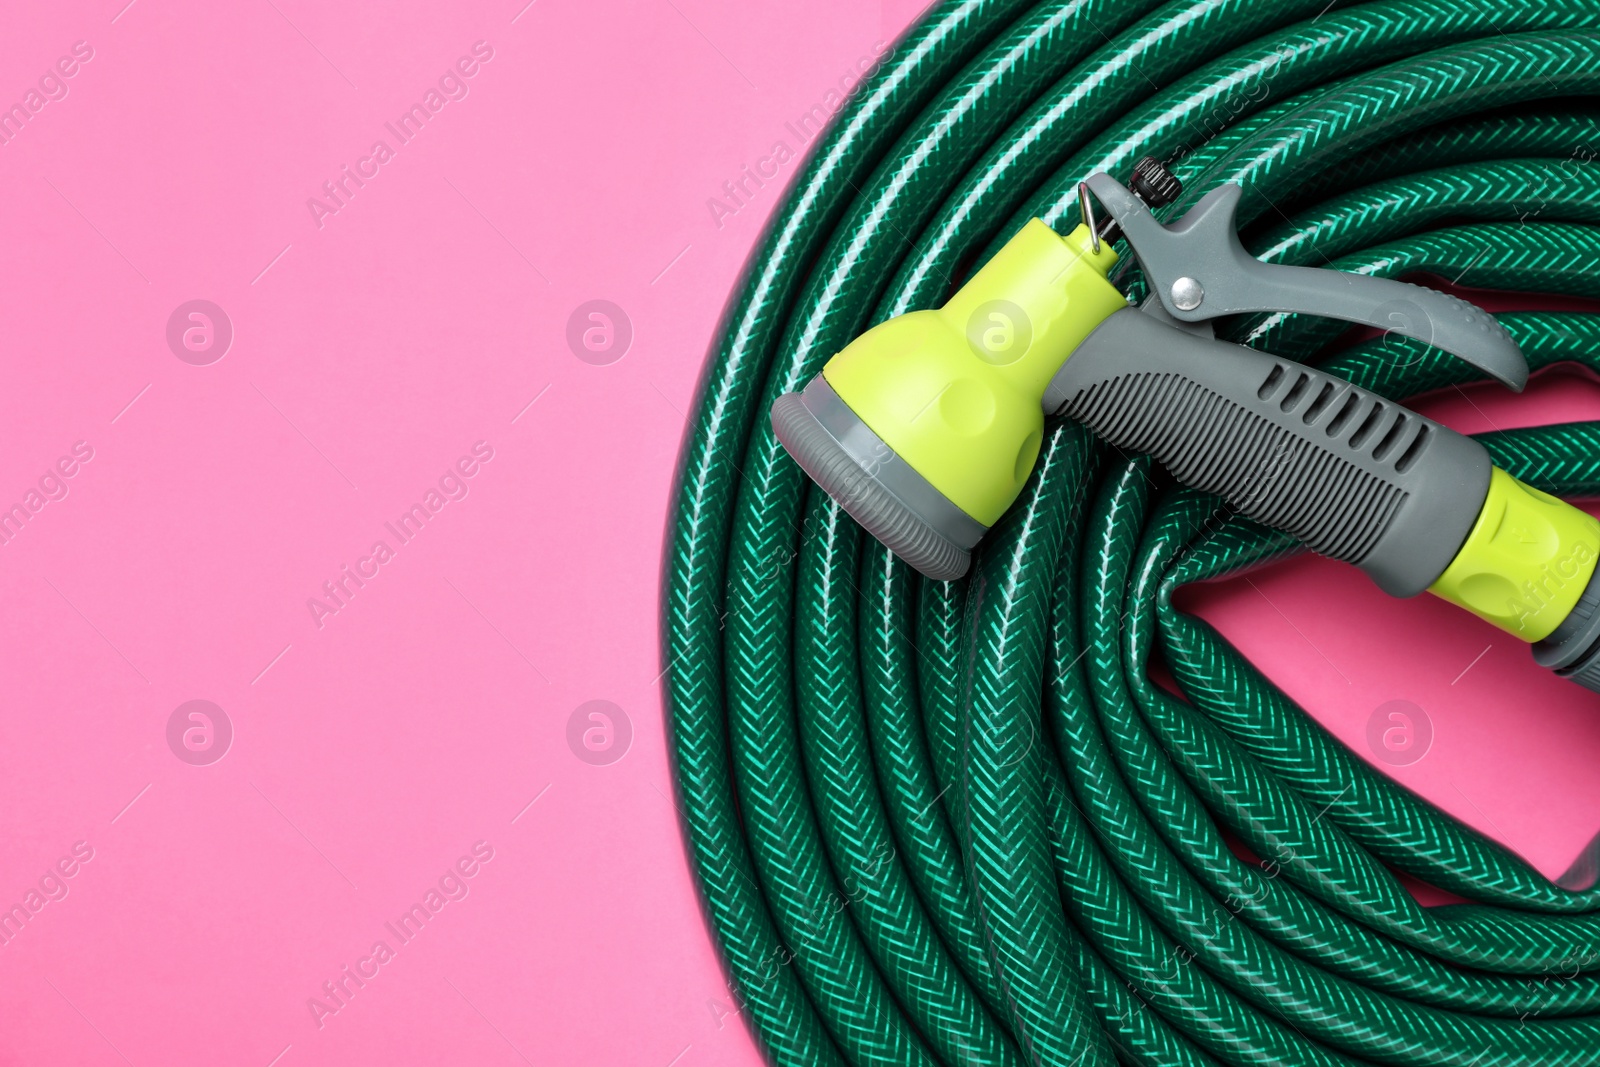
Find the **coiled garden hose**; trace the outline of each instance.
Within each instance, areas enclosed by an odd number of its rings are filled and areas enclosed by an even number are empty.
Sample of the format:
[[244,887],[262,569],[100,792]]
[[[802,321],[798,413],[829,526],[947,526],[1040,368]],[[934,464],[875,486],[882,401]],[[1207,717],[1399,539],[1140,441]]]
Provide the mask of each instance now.
[[[1070,422],[1051,421],[1024,493],[982,543],[968,578],[949,584],[923,579],[862,532],[782,451],[765,413],[866,327],[939,302],[1031,216],[1064,231],[1077,224],[1077,182],[1095,170],[1123,173],[1143,154],[1170,159],[1187,192],[1172,215],[1224,181],[1241,181],[1246,242],[1258,256],[1388,276],[1432,272],[1467,286],[1522,292],[1599,294],[1600,0],[1390,0],[1329,9],[1325,0],[950,1],[933,8],[850,99],[778,208],[725,315],[686,441],[665,577],[664,656],[677,782],[691,858],[741,1007],[775,1064],[1385,1064],[1512,1067],[1600,1064],[1600,889],[1563,887],[1373,771],[1339,744],[1204,623],[1174,606],[1174,590],[1299,550],[1290,537],[1247,522],[1216,498],[1172,486],[1148,458],[1119,455]],[[1303,360],[1393,400],[1472,380],[1480,372],[1433,349],[1395,337],[1335,349],[1344,328],[1304,316],[1253,316],[1232,324],[1231,338]],[[1537,489],[1568,497],[1600,495],[1600,425],[1582,423],[1481,436],[1495,463]],[[1500,315],[1536,371],[1562,362],[1600,370],[1600,316],[1532,311]],[[1472,902],[1425,909],[1398,882],[1398,869]],[[1149,682],[1152,654],[1173,674],[1184,700]],[[1224,831],[1263,860],[1238,859]]]

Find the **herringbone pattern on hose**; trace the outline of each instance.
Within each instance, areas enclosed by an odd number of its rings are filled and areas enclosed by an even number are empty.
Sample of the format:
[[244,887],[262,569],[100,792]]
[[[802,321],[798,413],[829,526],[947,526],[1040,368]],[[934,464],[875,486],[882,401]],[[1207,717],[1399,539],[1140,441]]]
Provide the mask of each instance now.
[[[1327,201],[1312,215],[1301,215],[1261,234],[1250,242],[1251,251],[1264,261],[1316,266],[1359,249],[1362,243],[1384,242],[1468,218],[1500,219],[1511,217],[1526,221],[1600,223],[1600,172],[1559,156],[1552,158],[1505,159],[1428,171],[1374,184]],[[1599,129],[1594,142],[1600,146]]]
[[[986,540],[965,583],[918,580],[809,486],[770,435],[765,410],[870,322],[933,304],[1030,213],[1061,227],[1076,222],[1075,183],[1095,168],[1123,175],[1138,154],[1178,155],[1188,203],[1226,179],[1245,183],[1248,239],[1281,259],[1391,276],[1431,273],[1483,288],[1592,295],[1599,292],[1600,0],[1389,0],[1327,10],[1324,0],[1190,0],[1179,2],[971,0],[938,5],[845,105],[770,224],[720,330],[685,449],[666,579],[664,641],[678,798],[708,917],[749,1022],[778,1064],[1349,1065],[1600,1067],[1600,890],[1567,890],[1370,770],[1201,622],[1175,610],[1172,590],[1298,550],[1294,542],[1164,478],[1149,461],[1104,448],[1073,424],[1052,424],[1025,494]],[[1473,380],[1471,367],[1393,336],[1328,353],[1344,327],[1303,317],[1271,316],[1235,323],[1233,334],[1396,399]],[[1496,461],[1532,485],[1565,495],[1600,495],[1600,427],[1585,424],[1486,435]],[[1600,318],[1570,311],[1502,315],[1537,370],[1572,362],[1600,372]],[[1474,902],[1452,908],[1419,908],[1391,870],[1405,870]],[[1181,701],[1148,682],[1152,654],[1177,678]],[[1240,838],[1264,863],[1240,861],[1223,834]]]
[[931,642],[916,643],[912,613],[916,590],[909,571],[880,544],[864,538],[859,587],[859,635],[867,725],[880,784],[896,840],[905,851],[905,865],[950,951],[991,1011],[1004,1016],[1006,1002],[988,958],[951,824],[941,803],[944,794],[933,769],[928,742],[923,733],[916,661],[919,655],[933,660]]
[[856,560],[861,532],[825,494],[813,491],[809,523],[814,535],[807,540],[802,559],[795,656],[805,760],[827,847],[845,895],[833,905],[863,917],[857,927],[879,966],[923,1011],[922,1028],[927,1040],[947,1059],[1016,1067],[1020,1062],[1013,1044],[958,974],[955,963],[934,930],[901,864],[895,862],[896,845],[877,790],[865,724],[855,632]]
[[[1535,30],[1600,26],[1600,12],[1585,4],[1548,5],[1535,0],[1493,0],[1465,5],[1452,0],[1391,0],[1343,8],[1322,5],[1285,31],[1260,37],[1154,93],[1124,120],[1100,132],[1061,166],[992,237],[984,259],[1027,219],[1036,215],[1064,232],[1079,221],[1076,183],[1097,169],[1123,175],[1140,154],[1210,160],[1271,121],[1298,110],[1336,84],[1343,86],[1358,71],[1459,42]],[[1493,119],[1463,118],[1461,132],[1435,127],[1404,138],[1396,131],[1371,152],[1354,152],[1336,167],[1322,159],[1316,168],[1297,171],[1294,183],[1273,192],[1274,205],[1287,205],[1304,189],[1343,190],[1380,178],[1451,162],[1451,151],[1466,159],[1493,158],[1539,146],[1558,159],[1570,156],[1578,147],[1598,143],[1584,135],[1600,123],[1594,115],[1561,113],[1564,118],[1540,124],[1497,116]],[[1329,172],[1360,167],[1368,160],[1406,152],[1415,145],[1418,154],[1407,167],[1404,155],[1381,170],[1361,171],[1361,179],[1325,186]],[[1415,84],[1418,96],[1442,88],[1431,82]],[[1502,136],[1512,148],[1492,150]],[[1171,218],[1178,208],[1162,209]],[[1227,24],[1212,31],[1227,34]]]
[[1574,159],[1574,146],[1600,145],[1600,114],[1561,101],[1545,105],[1450,121],[1383,144],[1307,179],[1280,207],[1293,213],[1306,205],[1322,200],[1330,191],[1355,189],[1399,175],[1460,164],[1517,159],[1539,159],[1565,161]]

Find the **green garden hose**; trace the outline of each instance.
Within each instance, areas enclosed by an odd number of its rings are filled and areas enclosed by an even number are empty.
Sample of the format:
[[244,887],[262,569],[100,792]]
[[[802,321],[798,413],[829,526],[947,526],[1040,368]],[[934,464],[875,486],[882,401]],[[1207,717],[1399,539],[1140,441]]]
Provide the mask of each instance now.
[[[1217,498],[1174,486],[1148,458],[1119,454],[1073,423],[1052,421],[1024,494],[984,540],[968,578],[947,584],[922,578],[868,537],[784,454],[764,413],[868,325],[940,302],[1030,216],[1064,231],[1077,223],[1077,182],[1094,170],[1124,173],[1141,154],[1170,158],[1187,191],[1169,218],[1224,181],[1242,182],[1245,243],[1265,259],[1388,276],[1434,273],[1475,288],[1600,295],[1600,0],[1490,0],[1467,9],[1449,0],[1389,0],[1333,9],[1325,1],[971,0],[937,5],[852,96],[778,208],[725,315],[686,442],[666,568],[664,650],[677,782],[691,858],[736,993],[769,1057],[777,1064],[1386,1064],[1511,1067],[1600,1064],[1600,889],[1563,887],[1367,768],[1203,623],[1174,606],[1174,590],[1298,551],[1292,538],[1246,521]],[[1311,363],[1394,400],[1472,380],[1481,372],[1432,348],[1394,337],[1337,348],[1343,327],[1306,316],[1266,315],[1230,323],[1231,338]],[[1600,496],[1600,425],[1578,424],[1482,436],[1496,464],[1534,487],[1565,497]],[[1500,315],[1536,371],[1561,362],[1600,370],[1600,316],[1530,310]],[[1398,882],[1398,869],[1473,902],[1425,909]],[[1167,666],[1184,700],[1148,680],[1152,655]],[[1263,860],[1238,859],[1225,833]]]

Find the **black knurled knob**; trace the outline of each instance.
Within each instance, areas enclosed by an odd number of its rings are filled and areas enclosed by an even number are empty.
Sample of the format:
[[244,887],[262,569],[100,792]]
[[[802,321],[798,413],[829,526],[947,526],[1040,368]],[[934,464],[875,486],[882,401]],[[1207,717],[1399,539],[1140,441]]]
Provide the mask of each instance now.
[[1131,184],[1132,189],[1150,208],[1157,208],[1176,201],[1182,192],[1182,184],[1161,161],[1151,156],[1143,156],[1135,164]]

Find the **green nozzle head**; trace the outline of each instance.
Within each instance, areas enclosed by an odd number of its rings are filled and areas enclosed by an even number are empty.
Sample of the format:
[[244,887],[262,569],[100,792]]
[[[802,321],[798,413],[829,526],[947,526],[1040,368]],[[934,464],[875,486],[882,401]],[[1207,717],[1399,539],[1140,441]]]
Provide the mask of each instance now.
[[803,391],[780,396],[771,409],[774,431],[789,453],[856,521],[920,572],[947,581],[965,574],[973,547],[1017,497],[1032,469],[1042,437],[1046,386],[1081,340],[1127,302],[1105,277],[1117,255],[1081,225],[1065,238],[1035,218],[940,309],[908,313],[873,327],[832,358]]

